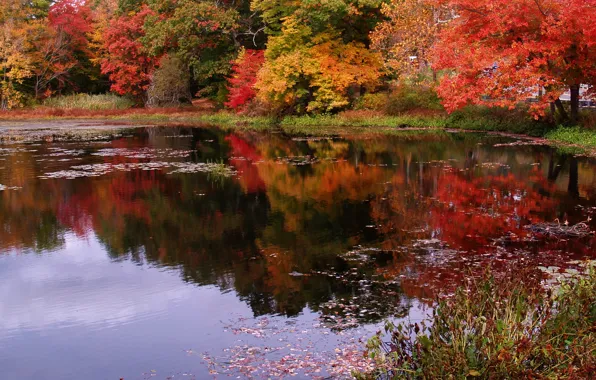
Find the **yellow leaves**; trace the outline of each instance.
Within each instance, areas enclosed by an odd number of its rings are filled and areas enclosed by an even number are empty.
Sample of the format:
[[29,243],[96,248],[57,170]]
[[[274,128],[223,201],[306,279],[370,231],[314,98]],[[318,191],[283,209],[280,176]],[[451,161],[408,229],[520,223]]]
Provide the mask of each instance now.
[[[259,74],[259,79],[256,86],[262,100],[270,102],[275,106],[292,106],[298,101],[305,101],[309,112],[321,111],[327,112],[347,106],[349,102],[347,95],[350,86],[364,86],[371,89],[375,87],[381,74],[382,62],[379,54],[369,51],[364,45],[356,43],[344,44],[340,41],[335,40],[316,45],[310,48],[302,48],[267,61]],[[307,88],[300,87],[304,82]]]
[[385,59],[386,66],[397,74],[402,75],[414,70],[418,67],[425,65],[429,58],[429,51],[434,41],[438,28],[438,23],[436,13],[433,7],[423,0],[394,0],[387,4],[383,4],[381,10],[383,14],[388,20],[379,24],[371,36],[372,48],[382,53]]
[[479,371],[475,370],[470,370],[468,375],[472,377],[477,377],[481,376],[481,373]]
[[19,14],[6,11],[2,13],[0,28],[0,108],[5,109],[15,108],[21,105],[23,96],[18,90],[16,86],[23,83],[23,81],[33,75],[33,71],[31,55],[31,49],[27,38],[30,33],[29,26],[25,20],[18,18]]
[[329,112],[346,107],[350,104],[349,90],[353,88],[358,93],[363,86],[369,89],[376,87],[383,68],[382,57],[378,52],[373,52],[366,48],[368,32],[357,36],[351,35],[351,30],[346,37],[346,24],[357,29],[374,24],[367,19],[367,11],[380,7],[382,0],[326,0],[320,1],[308,0],[280,3],[275,0],[253,0],[252,9],[263,11],[265,22],[271,25],[272,20],[266,21],[274,15],[277,23],[281,22],[278,28],[269,39],[266,54],[266,62],[260,72],[256,86],[259,98],[277,109],[292,109],[299,112]]

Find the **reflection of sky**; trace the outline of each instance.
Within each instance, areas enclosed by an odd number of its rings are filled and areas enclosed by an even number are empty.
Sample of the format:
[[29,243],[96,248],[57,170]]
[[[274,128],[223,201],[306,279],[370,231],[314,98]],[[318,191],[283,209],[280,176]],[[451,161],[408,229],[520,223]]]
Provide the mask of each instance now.
[[112,262],[96,240],[82,241],[70,236],[63,251],[42,255],[21,255],[16,253],[0,257],[0,366],[3,379],[50,378],[78,378],[91,379],[138,378],[142,372],[160,368],[171,371],[201,368],[199,356],[188,357],[183,351],[189,349],[200,352],[208,349],[229,346],[233,337],[221,336],[222,322],[236,316],[252,316],[248,307],[232,294],[221,294],[218,289],[211,287],[198,287],[182,282],[178,273],[145,266],[139,266],[129,261]]
[[[153,378],[162,379],[173,375],[177,378],[193,378],[181,375],[191,373],[199,379],[211,378],[201,358],[203,351],[218,356],[227,348],[244,344],[272,346],[278,345],[277,336],[268,340],[258,340],[250,336],[237,336],[225,331],[224,326],[252,316],[249,307],[232,292],[224,293],[212,286],[200,287],[182,281],[178,271],[136,264],[129,261],[112,261],[94,237],[82,240],[68,234],[63,250],[42,254],[12,252],[0,256],[0,379],[138,379]],[[332,352],[346,336],[330,334],[324,329],[311,329],[318,321],[318,314],[306,309],[299,317],[293,318],[298,330],[307,329],[318,350]],[[370,337],[379,326],[368,326],[353,334]],[[411,320],[419,320],[421,311],[414,307],[410,315]],[[269,317],[283,326],[288,321],[282,317]],[[188,354],[185,350],[192,350],[195,354]]]
[[43,329],[74,324],[96,325],[100,323],[104,325],[122,324],[147,314],[164,313],[171,303],[181,302],[191,297],[193,288],[187,286],[172,274],[143,266],[139,267],[127,261],[112,263],[94,239],[88,242],[69,238],[63,251],[44,256],[30,255],[9,256],[1,258],[0,277],[2,281],[0,285],[0,314],[4,317],[0,321],[0,331],[8,331],[26,329]]

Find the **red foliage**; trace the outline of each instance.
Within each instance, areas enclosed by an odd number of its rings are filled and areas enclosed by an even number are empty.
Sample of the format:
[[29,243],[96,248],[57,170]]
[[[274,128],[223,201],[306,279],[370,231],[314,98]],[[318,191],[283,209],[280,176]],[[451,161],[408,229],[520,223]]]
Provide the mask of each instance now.
[[229,160],[239,173],[239,180],[247,193],[257,193],[266,189],[266,186],[259,173],[258,168],[254,163],[262,160],[262,157],[255,146],[251,144],[239,135],[235,134],[232,134],[226,137],[226,141],[230,144],[231,151],[233,158]]
[[71,44],[76,48],[83,49],[87,47],[88,41],[87,34],[92,31],[92,21],[91,10],[86,1],[74,0],[59,0],[52,5],[50,9],[48,18],[50,26],[56,30],[65,33],[70,39]]
[[453,70],[455,75],[447,75],[442,78],[439,92],[447,109],[451,111],[471,103],[512,107],[536,93],[539,85],[543,90],[535,111],[542,114],[544,104],[556,100],[568,87],[583,84],[596,84],[596,66],[595,31],[596,9],[594,0],[515,0],[438,0],[448,8],[456,10],[458,16],[442,29],[434,50],[434,68],[440,70]]
[[151,76],[159,61],[159,57],[151,57],[143,51],[142,44],[140,40],[145,34],[143,27],[147,16],[154,13],[145,6],[138,12],[132,15],[123,15],[113,20],[105,34],[105,46],[109,56],[101,61],[102,73],[109,75],[113,91],[121,95],[130,95],[139,100],[144,99],[146,91],[150,84]]
[[265,60],[264,51],[250,50],[244,50],[233,64],[233,75],[228,81],[228,87],[229,93],[228,102],[224,104],[228,107],[237,111],[243,111],[248,103],[255,98],[256,94],[254,87],[257,80],[257,74]]
[[36,61],[34,90],[36,98],[48,97],[52,92],[52,88],[63,89],[67,83],[74,85],[69,80],[72,70],[81,64],[80,59],[82,55],[91,56],[88,36],[92,29],[92,11],[85,0],[58,0],[51,5],[47,21],[40,30],[42,35],[34,41],[35,51],[33,56]]

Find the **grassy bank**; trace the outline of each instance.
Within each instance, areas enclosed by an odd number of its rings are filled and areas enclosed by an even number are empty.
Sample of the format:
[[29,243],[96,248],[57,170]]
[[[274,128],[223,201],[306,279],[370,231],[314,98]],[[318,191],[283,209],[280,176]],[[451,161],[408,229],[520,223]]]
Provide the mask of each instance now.
[[363,379],[432,379],[439,378],[468,379],[473,378],[488,379],[527,378],[586,379],[593,375],[596,368],[596,271],[592,265],[586,275],[577,275],[557,289],[546,292],[542,289],[528,284],[527,278],[519,274],[497,280],[489,274],[482,280],[474,281],[467,286],[460,288],[452,298],[440,301],[434,310],[431,320],[418,324],[387,324],[385,334],[380,333],[369,341],[368,352],[376,364],[376,372],[358,375]]
[[[373,111],[350,111],[335,115],[303,116],[289,116],[281,119],[267,116],[245,116],[227,112],[213,112],[197,107],[141,109],[137,108],[126,108],[126,100],[122,98],[97,96],[90,98],[80,95],[52,100],[54,107],[46,106],[28,110],[0,112],[0,121],[53,120],[77,119],[112,120],[125,122],[172,123],[206,125],[215,125],[227,128],[255,129],[259,130],[279,128],[289,134],[322,136],[369,133],[390,134],[405,128],[416,128],[430,130],[442,130],[447,129],[481,131],[494,131],[521,134],[537,137],[544,137],[551,142],[575,153],[587,150],[592,151],[596,150],[596,131],[577,127],[573,128],[554,128],[547,123],[533,120],[520,111],[475,107],[461,110],[449,115],[439,111],[433,111],[425,113],[408,113],[396,116],[389,116]],[[84,102],[86,109],[76,105]]]
[[470,107],[448,115],[442,112],[432,112],[425,114],[404,114],[397,116],[387,116],[376,113],[353,111],[331,116],[327,115],[313,116],[285,117],[281,122],[281,127],[289,131],[305,131],[312,130],[315,134],[318,127],[378,127],[401,128],[407,127],[414,128],[435,128],[483,131],[494,131],[524,134],[537,137],[543,136],[553,127],[547,123],[536,121],[527,116],[524,112],[515,110],[494,109],[479,107]]
[[556,129],[551,131],[546,134],[546,139],[560,144],[565,144],[571,147],[588,148],[596,149],[596,130],[588,130],[577,127],[567,128],[563,127],[559,127]]

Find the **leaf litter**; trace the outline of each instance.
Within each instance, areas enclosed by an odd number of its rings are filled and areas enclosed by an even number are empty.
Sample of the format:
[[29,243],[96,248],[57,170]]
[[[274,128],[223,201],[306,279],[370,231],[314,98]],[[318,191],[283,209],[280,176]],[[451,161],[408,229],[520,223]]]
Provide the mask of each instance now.
[[[343,379],[350,379],[355,371],[369,371],[373,369],[373,363],[364,353],[366,339],[370,336],[370,331],[354,330],[349,333],[329,331],[324,325],[316,322],[309,326],[298,323],[290,323],[267,317],[256,319],[242,318],[226,323],[223,330],[240,337],[235,346],[224,349],[220,356],[205,352],[201,356],[212,376],[261,379],[294,377],[320,379],[330,378]],[[335,347],[327,343],[331,335],[335,341]]]

